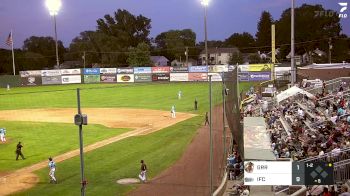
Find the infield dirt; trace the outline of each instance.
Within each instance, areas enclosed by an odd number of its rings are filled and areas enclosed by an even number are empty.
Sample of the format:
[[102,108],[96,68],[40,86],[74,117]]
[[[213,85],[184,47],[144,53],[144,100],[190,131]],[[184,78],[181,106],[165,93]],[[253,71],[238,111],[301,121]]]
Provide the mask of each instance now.
[[[134,130],[84,147],[84,152],[88,152],[93,150],[129,137],[149,134],[190,118],[195,116],[194,114],[182,113],[177,113],[175,119],[171,118],[170,112],[165,111],[141,109],[111,108],[86,108],[81,112],[88,115],[88,124],[99,124],[113,128],[133,128]],[[54,108],[52,109],[35,109],[13,110],[6,110],[0,111],[0,120],[7,121],[19,121],[40,122],[73,123],[73,117],[77,112],[77,110],[72,108],[64,108],[60,109]],[[0,195],[9,195],[19,191],[23,191],[32,187],[39,182],[38,177],[31,172],[47,167],[47,160],[15,171],[10,173],[4,173],[0,174]],[[79,149],[77,149],[55,157],[55,162],[60,162],[79,155]]]

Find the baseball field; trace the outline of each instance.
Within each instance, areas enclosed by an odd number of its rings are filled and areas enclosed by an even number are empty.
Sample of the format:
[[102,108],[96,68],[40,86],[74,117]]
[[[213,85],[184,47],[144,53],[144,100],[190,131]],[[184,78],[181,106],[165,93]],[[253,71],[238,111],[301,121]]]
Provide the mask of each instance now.
[[[166,83],[158,84],[101,84],[12,88],[9,92],[5,89],[0,89],[0,127],[7,128],[7,143],[0,143],[0,195],[80,195],[80,173],[78,127],[73,124],[73,117],[76,112],[76,88],[81,88],[81,100],[82,112],[88,114],[89,125],[84,126],[85,175],[88,182],[86,191],[88,195],[124,195],[140,185],[118,185],[115,180],[126,178],[137,178],[139,170],[139,161],[144,158],[149,168],[148,176],[151,178],[168,168],[178,160],[191,142],[200,126],[203,126],[204,115],[208,108],[208,83]],[[56,176],[59,184],[49,184],[47,157],[53,157],[57,164]],[[213,86],[213,102],[218,105],[221,101],[221,84],[216,82]],[[23,153],[26,159],[15,161],[15,151],[16,145],[20,140],[23,144]],[[172,105],[175,105],[177,114],[175,119],[171,118],[170,111]],[[194,110],[194,99],[198,100],[198,110]],[[182,91],[182,98],[178,100],[178,91]],[[250,84],[243,84],[240,88],[247,88]]]

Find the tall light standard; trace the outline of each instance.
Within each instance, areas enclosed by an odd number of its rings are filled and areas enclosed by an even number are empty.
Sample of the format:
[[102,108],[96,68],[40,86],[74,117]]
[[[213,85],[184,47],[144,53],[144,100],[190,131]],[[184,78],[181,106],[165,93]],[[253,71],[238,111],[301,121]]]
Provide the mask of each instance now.
[[205,60],[207,68],[208,68],[208,54],[207,39],[207,8],[209,4],[209,0],[201,0],[201,4],[203,5],[204,9],[204,26],[205,30],[204,28],[205,32]]
[[295,28],[294,21],[294,13],[295,1],[293,0],[291,0],[291,72],[292,70],[291,77],[291,83],[293,87],[296,81],[296,76],[295,59],[295,54],[294,37],[294,26]]
[[48,9],[51,16],[53,16],[54,22],[55,39],[56,55],[56,61],[58,70],[60,68],[59,65],[58,47],[57,33],[56,16],[57,15],[59,10],[60,10],[62,3],[61,5],[61,0],[46,0],[46,5]]
[[[214,194],[213,193],[213,172],[212,168],[213,162],[213,147],[212,128],[212,86],[211,75],[209,75],[209,94],[210,112],[209,111],[210,117],[209,130],[210,134],[210,144],[209,171],[209,177],[210,195]],[[207,38],[207,9],[210,0],[201,0],[201,3],[204,7],[204,16],[205,44],[205,59],[208,72],[209,72],[208,61],[208,57]]]

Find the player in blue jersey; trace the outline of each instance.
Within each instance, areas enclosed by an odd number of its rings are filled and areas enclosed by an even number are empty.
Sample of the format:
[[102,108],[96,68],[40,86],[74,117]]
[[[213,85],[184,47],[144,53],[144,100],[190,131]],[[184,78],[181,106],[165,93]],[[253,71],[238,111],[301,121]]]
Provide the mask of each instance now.
[[56,165],[52,158],[50,156],[48,165],[49,167],[49,171],[50,169],[49,173],[50,179],[50,183],[57,183],[57,181],[55,177]]

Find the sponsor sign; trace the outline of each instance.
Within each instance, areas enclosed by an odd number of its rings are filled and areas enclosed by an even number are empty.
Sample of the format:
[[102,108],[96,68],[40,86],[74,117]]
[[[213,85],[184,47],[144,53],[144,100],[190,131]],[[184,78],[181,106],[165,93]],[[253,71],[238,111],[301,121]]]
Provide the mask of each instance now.
[[84,83],[100,83],[100,75],[84,75]]
[[134,73],[134,69],[132,68],[118,68],[117,71],[118,74],[133,74]]
[[189,73],[189,81],[208,81],[207,73]]
[[245,72],[241,72],[243,73],[239,73],[238,78],[239,76],[239,81],[249,81],[249,73]]
[[65,76],[62,76],[62,84],[80,84],[81,82],[81,75],[69,75]]
[[188,73],[170,73],[170,81],[188,81],[189,77],[188,79]]
[[81,74],[81,70],[79,69],[61,69],[61,74],[64,75],[80,75]]
[[[211,79],[213,82],[218,81],[222,81],[222,77],[220,73],[208,73],[208,75],[211,75]],[[208,76],[208,80],[209,82],[209,78]]]
[[116,74],[117,72],[117,68],[100,68],[100,74]]
[[100,68],[85,68],[83,73],[85,74],[83,75],[96,75],[100,74]]
[[206,66],[190,66],[189,68],[189,72],[206,73],[208,72],[208,67]]
[[170,71],[170,67],[152,67],[152,73],[169,73]]
[[41,76],[41,70],[34,70],[32,71],[21,71],[19,72],[21,77],[36,76]]
[[120,83],[130,83],[134,82],[134,74],[117,74],[117,82]]
[[100,81],[103,83],[116,83],[117,81],[117,75],[113,74],[102,74],[100,77]]
[[42,77],[42,84],[45,85],[58,84],[62,84],[62,77],[60,76],[44,76],[46,77]]
[[249,72],[271,72],[272,68],[273,65],[271,64],[250,64],[249,67]]
[[152,74],[152,81],[169,81],[170,79],[170,74],[168,73],[154,73],[156,74]]
[[188,73],[188,67],[170,67],[170,72],[173,73]]
[[239,65],[238,72],[249,72],[249,65]]
[[134,67],[134,74],[148,74],[152,73],[152,68],[150,67]]
[[[30,76],[26,77],[21,77],[21,84],[24,86],[37,86],[42,84],[42,80],[41,76]],[[41,72],[40,73],[41,75]]]
[[228,65],[228,71],[233,71],[234,70],[236,66],[232,65]]
[[151,82],[152,80],[152,75],[150,74],[134,74],[134,81],[137,82]]
[[252,72],[250,73],[249,74],[249,81],[266,81],[271,80],[271,73],[269,72]]
[[209,66],[209,72],[220,73],[224,72],[228,72],[228,65],[212,65],[214,66]]
[[60,76],[61,74],[60,70],[41,70],[41,76],[45,77],[46,76]]

